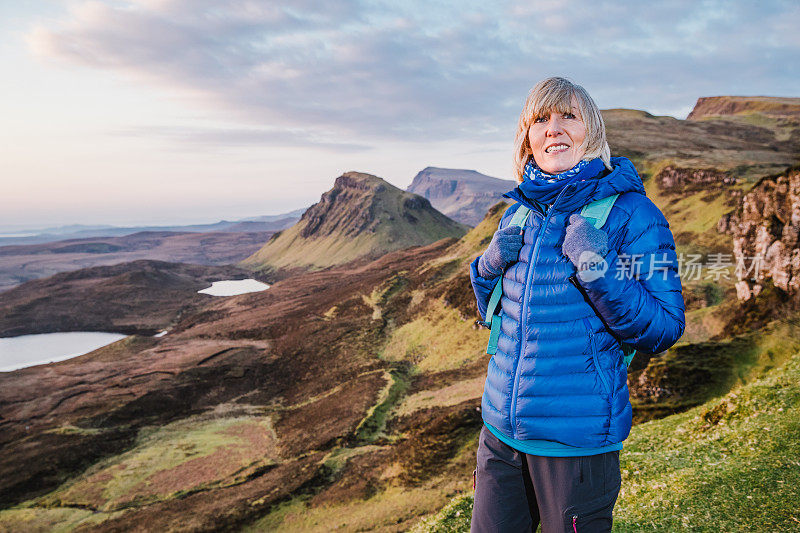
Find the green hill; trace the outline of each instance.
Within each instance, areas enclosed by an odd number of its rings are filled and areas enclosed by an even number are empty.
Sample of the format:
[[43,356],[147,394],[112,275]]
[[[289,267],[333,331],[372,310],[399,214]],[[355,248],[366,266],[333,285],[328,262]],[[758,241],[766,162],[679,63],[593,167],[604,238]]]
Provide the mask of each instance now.
[[361,257],[377,257],[391,251],[431,243],[443,238],[462,236],[469,228],[454,221],[434,209],[428,200],[415,194],[406,192],[373,175],[354,172],[348,172],[337,178],[333,188],[322,195],[321,201],[306,210],[297,224],[275,235],[257,252],[242,262],[242,266],[268,272],[281,269],[300,268],[315,270],[348,262]]

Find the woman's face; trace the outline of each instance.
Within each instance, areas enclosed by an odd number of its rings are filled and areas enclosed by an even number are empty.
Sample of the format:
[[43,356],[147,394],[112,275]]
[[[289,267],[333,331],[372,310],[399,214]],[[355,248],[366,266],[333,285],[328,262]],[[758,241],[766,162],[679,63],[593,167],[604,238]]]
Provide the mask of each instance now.
[[585,153],[583,143],[586,136],[586,128],[577,105],[577,100],[573,96],[571,112],[563,113],[556,112],[535,119],[528,130],[528,139],[535,162],[544,171],[551,174],[559,173],[570,169],[578,163]]

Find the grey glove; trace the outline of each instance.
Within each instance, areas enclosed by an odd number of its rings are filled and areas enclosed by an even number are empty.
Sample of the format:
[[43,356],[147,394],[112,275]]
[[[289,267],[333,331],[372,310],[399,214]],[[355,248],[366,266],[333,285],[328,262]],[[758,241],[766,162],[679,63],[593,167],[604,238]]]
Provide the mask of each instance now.
[[596,228],[585,218],[578,214],[571,214],[562,246],[562,251],[578,269],[579,273],[587,268],[587,263],[598,259],[598,254],[602,259],[609,252],[607,232]]
[[495,232],[491,241],[486,250],[480,258],[477,265],[478,274],[482,277],[490,279],[502,275],[507,265],[518,260],[519,252],[523,245],[523,237],[520,226],[509,226]]

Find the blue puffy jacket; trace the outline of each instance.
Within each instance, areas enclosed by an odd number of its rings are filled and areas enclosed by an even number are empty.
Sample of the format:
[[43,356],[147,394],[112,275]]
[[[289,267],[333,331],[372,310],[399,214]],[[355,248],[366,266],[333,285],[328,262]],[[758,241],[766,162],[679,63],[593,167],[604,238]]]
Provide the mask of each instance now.
[[[575,179],[547,185],[526,180],[505,196],[533,209],[525,222],[520,258],[503,273],[502,326],[496,354],[489,361],[482,403],[482,418],[510,438],[524,440],[548,440],[579,447],[598,447],[622,442],[629,434],[632,423],[632,412],[627,385],[627,372],[618,338],[641,351],[658,354],[679,340],[685,328],[684,303],[673,236],[661,211],[645,194],[643,184],[631,161],[617,156],[612,159],[613,172],[594,165]],[[602,228],[609,236],[608,271],[593,281],[580,281],[570,260],[561,251],[569,216],[588,203],[621,192]],[[496,280],[478,276],[477,257],[471,265],[471,278],[481,317],[485,319],[488,301]],[[506,227],[519,204],[515,202],[503,215],[498,228]],[[539,202],[552,205],[543,209]]]

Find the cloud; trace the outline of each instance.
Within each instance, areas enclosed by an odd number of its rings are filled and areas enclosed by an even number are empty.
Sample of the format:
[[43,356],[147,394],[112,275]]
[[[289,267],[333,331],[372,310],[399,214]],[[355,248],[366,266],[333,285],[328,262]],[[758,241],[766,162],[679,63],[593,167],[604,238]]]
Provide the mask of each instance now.
[[310,136],[306,131],[300,130],[249,128],[173,127],[164,126],[160,127],[139,127],[112,131],[111,134],[125,137],[152,138],[165,139],[191,150],[196,150],[199,146],[205,150],[212,149],[247,147],[307,147],[334,151],[338,153],[362,151],[372,149],[369,145]]
[[28,42],[37,54],[90,67],[124,73],[140,83],[164,88],[197,98],[243,126],[241,130],[167,132],[190,142],[293,143],[312,138],[332,147],[339,139],[352,148],[387,141],[430,142],[443,139],[478,143],[513,137],[513,127],[529,87],[546,75],[566,75],[587,88],[602,107],[633,107],[663,114],[685,114],[698,97],[719,94],[766,94],[791,96],[797,90],[800,8],[789,2],[734,3],[724,2],[530,2],[519,6],[509,2],[391,3],[229,0],[141,0],[117,2],[82,2],[60,23],[34,28]]

